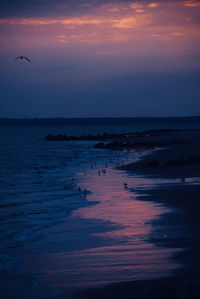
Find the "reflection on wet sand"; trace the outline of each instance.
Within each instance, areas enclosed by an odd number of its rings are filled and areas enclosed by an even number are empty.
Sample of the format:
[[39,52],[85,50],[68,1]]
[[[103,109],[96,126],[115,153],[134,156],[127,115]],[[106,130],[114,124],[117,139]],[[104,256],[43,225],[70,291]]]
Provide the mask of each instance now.
[[[99,177],[97,169],[93,169],[87,172],[87,176],[82,175],[79,179],[79,186],[80,190],[91,190],[85,195],[88,201],[93,201],[99,203],[82,208],[73,212],[71,216],[67,218],[65,222],[56,226],[51,230],[51,234],[47,233],[46,249],[42,240],[39,252],[33,248],[29,250],[29,254],[24,256],[24,263],[26,268],[35,272],[39,271],[46,273],[42,280],[52,284],[57,288],[61,290],[68,291],[103,285],[109,283],[132,280],[151,279],[170,275],[174,269],[181,267],[171,259],[177,250],[177,249],[164,248],[156,246],[150,240],[150,235],[153,229],[151,221],[159,218],[161,214],[169,211],[161,204],[136,199],[137,191],[146,188],[152,187],[156,184],[161,184],[165,182],[158,180],[153,180],[130,176],[126,172],[107,168],[106,172],[102,172]],[[166,232],[161,229],[159,238],[166,238]],[[123,187],[126,182],[126,188]]]
[[[112,246],[100,247],[86,250],[78,255],[84,257],[84,265],[88,264],[85,270],[87,272],[96,265],[93,280],[96,280],[95,284],[102,284],[106,282],[122,281],[129,279],[146,279],[170,275],[170,271],[178,267],[170,259],[175,250],[160,248],[149,242],[149,236],[152,230],[151,220],[159,218],[162,213],[169,212],[162,204],[141,201],[136,199],[138,189],[153,187],[157,183],[163,184],[164,180],[153,180],[140,177],[134,177],[128,176],[124,171],[108,169],[104,176],[97,176],[92,170],[85,181],[83,179],[80,183],[93,192],[86,197],[90,201],[99,201],[98,205],[86,207],[76,211],[73,215],[87,219],[98,219],[111,222],[117,224],[119,228],[107,232],[92,234],[106,239],[108,238],[112,240]],[[167,237],[165,231],[161,232],[160,239]]]

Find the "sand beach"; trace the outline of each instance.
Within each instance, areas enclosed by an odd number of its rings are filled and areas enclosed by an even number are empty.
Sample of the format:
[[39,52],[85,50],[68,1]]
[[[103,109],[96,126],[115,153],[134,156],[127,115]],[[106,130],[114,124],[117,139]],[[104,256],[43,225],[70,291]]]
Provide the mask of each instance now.
[[[153,221],[154,228],[150,238],[152,243],[165,248],[180,248],[185,249],[174,256],[175,260],[180,262],[183,266],[175,271],[171,277],[151,280],[147,280],[115,284],[100,289],[84,291],[78,298],[162,298],[199,298],[200,294],[199,281],[199,275],[200,261],[199,257],[200,251],[200,238],[199,209],[200,205],[199,201],[200,191],[199,179],[200,171],[199,159],[200,147],[200,135],[198,131],[191,131],[189,132],[180,132],[169,134],[154,134],[154,136],[147,136],[144,138],[140,138],[139,142],[146,142],[146,148],[152,143],[169,143],[169,146],[160,148],[145,156],[139,161],[120,167],[122,169],[133,175],[140,175],[155,180],[159,178],[167,181],[167,183],[140,190],[137,194],[137,199],[147,202],[161,203],[166,206],[170,207],[171,211],[163,215],[158,219]],[[165,234],[164,238],[160,238],[160,229],[165,228]],[[124,146],[126,149],[126,141]]]

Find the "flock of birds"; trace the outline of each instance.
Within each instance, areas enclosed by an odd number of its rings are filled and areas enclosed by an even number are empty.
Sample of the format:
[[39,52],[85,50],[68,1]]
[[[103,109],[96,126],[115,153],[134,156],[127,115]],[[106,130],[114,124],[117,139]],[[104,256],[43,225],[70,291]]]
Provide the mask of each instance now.
[[[101,176],[101,174],[105,174],[107,173],[106,168],[108,168],[108,163],[106,163],[105,166],[106,167],[100,170],[97,170],[98,177],[99,176]],[[82,190],[79,186],[78,189],[78,191],[84,195],[85,198],[88,194],[91,194],[89,193],[91,192],[86,189]],[[123,185],[124,189],[128,189],[128,183],[124,182]],[[95,166],[91,165],[90,168],[93,170],[95,168],[96,164],[93,165]],[[83,173],[84,177],[85,175],[86,177],[87,173],[85,170]],[[115,163],[115,166],[119,166],[120,164],[121,163]],[[126,160],[128,161],[128,159],[126,156]],[[72,178],[72,181],[74,181],[74,178]],[[121,164],[122,165],[123,165],[123,161]],[[134,157],[133,159],[135,159]]]

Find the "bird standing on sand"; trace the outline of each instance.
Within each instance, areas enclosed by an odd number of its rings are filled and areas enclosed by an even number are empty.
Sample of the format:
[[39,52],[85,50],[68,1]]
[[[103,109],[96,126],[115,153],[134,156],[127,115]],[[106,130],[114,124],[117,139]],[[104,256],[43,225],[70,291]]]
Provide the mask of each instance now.
[[29,62],[31,62],[31,60],[25,56],[19,56],[15,59],[15,63],[18,59],[24,59],[28,61]]
[[128,188],[128,184],[126,183],[124,183],[124,187],[125,189]]

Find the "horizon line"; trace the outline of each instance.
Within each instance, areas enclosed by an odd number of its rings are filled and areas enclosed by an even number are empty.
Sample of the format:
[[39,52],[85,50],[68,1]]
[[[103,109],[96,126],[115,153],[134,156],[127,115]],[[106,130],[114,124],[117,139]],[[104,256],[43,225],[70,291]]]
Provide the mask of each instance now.
[[32,117],[0,117],[0,120],[21,120],[25,121],[32,120],[73,120],[95,119],[164,119],[181,118],[179,119],[188,118],[200,118],[200,115],[195,115],[193,116],[121,116],[117,117],[113,116],[97,116],[89,117],[91,116],[85,117],[62,117],[64,116],[56,117],[36,117],[38,116]]

